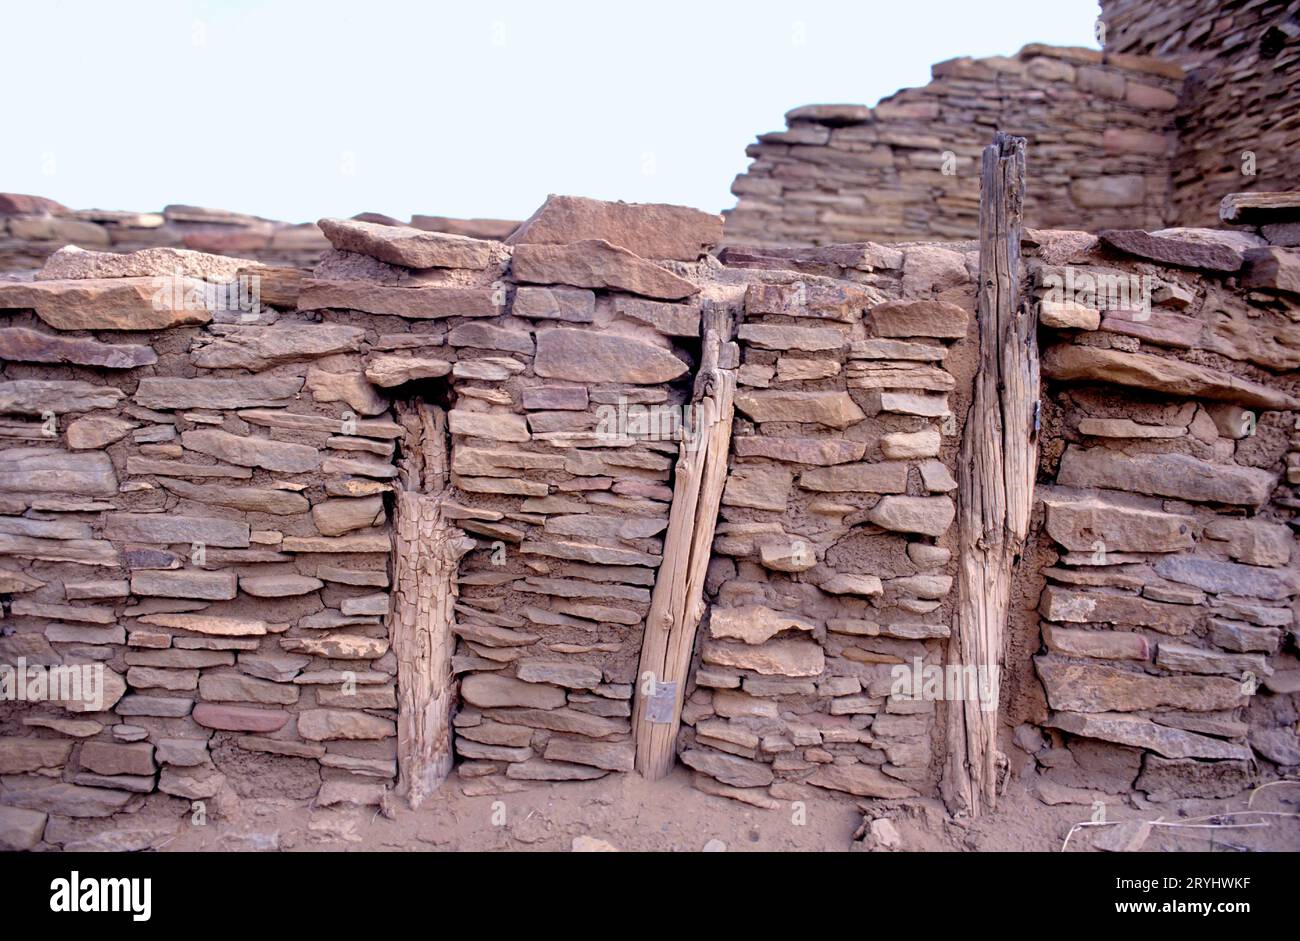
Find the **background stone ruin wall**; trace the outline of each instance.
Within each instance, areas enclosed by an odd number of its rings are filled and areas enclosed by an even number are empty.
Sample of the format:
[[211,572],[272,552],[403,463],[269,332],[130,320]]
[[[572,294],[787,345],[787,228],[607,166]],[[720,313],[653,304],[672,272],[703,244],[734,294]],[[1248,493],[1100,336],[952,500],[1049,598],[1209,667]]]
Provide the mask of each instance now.
[[268,263],[311,267],[330,245],[315,224],[293,225],[240,213],[172,204],[157,212],[72,210],[49,198],[14,194],[0,194],[0,271],[35,272],[50,254],[69,244],[88,250],[123,252],[159,247],[181,248],[248,258]]
[[730,245],[797,246],[868,240],[963,239],[978,235],[979,155],[996,129],[1028,138],[1033,183],[1025,197],[1025,222],[1033,227],[1096,230],[1113,227],[1158,229],[1171,221],[1169,184],[1175,113],[1182,74],[1178,66],[1157,59],[1085,49],[1030,45],[1011,57],[950,60],[933,66],[933,81],[924,87],[903,89],[872,108],[860,105],[812,105],[788,111],[786,130],[761,135],[746,151],[754,162],[731,186],[739,202],[727,215],[726,243]]
[[[1181,225],[1214,225],[1218,201],[1229,192],[1291,190],[1300,178],[1300,124],[1295,103],[1300,96],[1300,13],[1295,4],[1271,0],[1178,0],[1153,4],[1147,0],[1101,0],[1102,18],[1107,28],[1107,51],[1156,57],[1181,64],[1189,72],[1176,116],[1179,142],[1173,161],[1173,221]],[[1254,154],[1254,174],[1243,173],[1245,153]],[[1293,229],[1290,245],[1300,244],[1300,233]]]
[[[746,150],[753,162],[731,187],[739,202],[727,215],[728,245],[814,245],[853,241],[973,237],[977,234],[978,152],[996,129],[1028,138],[1033,187],[1026,197],[1025,220],[1032,227],[1086,230],[1215,225],[1218,201],[1231,192],[1288,190],[1300,176],[1300,123],[1293,103],[1300,94],[1300,15],[1293,5],[1270,0],[1181,0],[1169,4],[1142,0],[1103,0],[1104,51],[1031,44],[1012,57],[960,58],[936,64],[930,85],[902,90],[871,108],[861,105],[809,105],[787,112],[787,129],[762,135]],[[949,176],[942,172],[945,151],[955,156]],[[1300,231],[1290,226],[1287,245],[1300,244]]]
[[[225,210],[171,204],[156,212],[73,210],[45,197],[0,192],[0,272],[34,273],[52,253],[68,244],[89,250],[124,252],[157,247],[180,248],[242,257],[270,264],[311,268],[331,245],[315,223],[292,224]],[[416,214],[406,223],[380,213],[366,212],[353,217],[359,221],[396,225],[407,224],[418,229],[490,240],[504,239],[520,224],[516,220],[462,219]]]

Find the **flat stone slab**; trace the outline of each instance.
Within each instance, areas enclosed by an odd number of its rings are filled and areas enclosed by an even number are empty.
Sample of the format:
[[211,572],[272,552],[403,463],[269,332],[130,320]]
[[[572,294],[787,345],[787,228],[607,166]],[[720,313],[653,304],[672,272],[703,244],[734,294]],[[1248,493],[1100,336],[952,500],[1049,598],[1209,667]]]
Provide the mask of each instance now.
[[157,363],[157,355],[150,346],[135,344],[109,344],[85,337],[70,337],[19,327],[0,329],[0,358],[18,362],[67,363],[115,369],[129,369]]
[[[14,448],[0,452],[0,493],[46,493],[79,494],[89,496],[111,496],[117,493],[118,481],[111,459],[104,452],[69,452],[39,448]],[[93,540],[79,540],[80,545],[95,545]],[[81,561],[81,559],[66,559],[66,561]]]
[[561,244],[523,244],[516,247],[512,260],[512,273],[516,280],[529,283],[569,285],[585,288],[618,290],[660,300],[680,300],[698,293],[699,288],[685,279],[623,248],[600,239],[590,239]]
[[1099,240],[1120,252],[1174,266],[1228,273],[1238,272],[1243,262],[1242,251],[1221,242],[1213,242],[1191,236],[1168,233],[1151,233],[1137,229],[1106,230],[1099,233]]
[[762,644],[754,645],[715,641],[705,644],[702,661],[709,664],[749,670],[765,675],[797,677],[820,675],[825,667],[824,651],[820,645],[811,640],[770,640]]
[[688,368],[687,364],[663,347],[634,337],[584,330],[558,328],[537,331],[534,370],[538,376],[587,382],[598,377],[601,382],[622,382],[634,384],[657,384],[670,381],[684,374]]
[[289,713],[279,710],[260,709],[251,707],[208,703],[198,703],[193,710],[192,717],[195,722],[204,727],[224,731],[241,731],[259,733],[271,733],[283,728],[290,718]]
[[449,361],[430,357],[410,357],[380,354],[372,356],[365,369],[366,378],[373,384],[382,388],[388,388],[417,380],[442,377],[450,373],[452,365]]
[[865,414],[845,391],[816,392],[787,391],[767,391],[736,395],[736,408],[756,422],[792,422],[821,424],[832,428],[843,429],[865,418]]
[[1204,622],[1206,612],[1198,605],[1167,603],[1133,595],[1099,591],[1076,591],[1049,584],[1040,597],[1039,611],[1045,619],[1061,623],[1120,624],[1147,627],[1171,635],[1182,635],[1194,630]]
[[1286,570],[1272,570],[1253,565],[1246,565],[1188,556],[1180,556],[1161,560],[1156,563],[1156,573],[1165,578],[1210,592],[1238,595],[1258,600],[1281,601],[1300,593],[1300,581],[1294,573]]
[[33,309],[39,318],[50,326],[62,330],[156,330],[191,324],[206,324],[213,318],[206,305],[196,304],[194,310],[185,302],[185,298],[204,297],[206,282],[184,278],[160,286],[156,277],[92,279],[0,283],[0,309]]
[[222,409],[283,404],[285,400],[292,400],[302,388],[305,379],[297,377],[267,377],[251,376],[236,379],[147,377],[141,379],[134,397],[135,401],[146,408],[159,409]]
[[906,492],[908,465],[905,461],[884,461],[886,462],[843,464],[804,471],[800,477],[799,486],[804,489],[819,492],[857,492],[862,493],[897,494]]
[[409,319],[437,319],[449,317],[491,317],[504,313],[505,295],[490,288],[464,287],[397,287],[362,281],[336,281],[305,279],[298,300],[298,310],[349,309],[375,314],[398,316]]
[[838,465],[860,460],[865,453],[866,443],[831,437],[797,437],[783,438],[758,435],[741,435],[733,438],[733,452],[740,457],[764,457],[782,461],[818,466]]
[[493,243],[458,235],[428,231],[401,225],[385,225],[363,221],[323,218],[317,224],[335,249],[369,256],[391,264],[415,269],[442,268],[485,269],[492,260]]
[[1093,713],[1127,712],[1166,708],[1204,712],[1236,708],[1247,700],[1239,679],[1215,676],[1158,676],[1098,663],[1061,659],[1051,656],[1038,656],[1034,662],[1052,708],[1066,712]]
[[267,438],[237,435],[218,429],[199,428],[185,431],[181,434],[181,444],[185,449],[212,456],[237,466],[256,467],[288,473],[305,473],[320,467],[321,455],[315,447]]
[[687,748],[681,752],[680,757],[683,763],[695,770],[728,784],[739,787],[764,787],[772,783],[774,777],[770,765],[711,749],[697,748]]
[[160,486],[186,500],[220,506],[225,506],[250,512],[278,515],[295,515],[308,512],[311,506],[306,497],[289,491],[251,487],[230,486],[218,484],[195,484],[184,479],[159,479]]
[[965,337],[970,315],[964,308],[952,303],[938,300],[899,300],[884,302],[873,307],[867,314],[867,323],[874,334],[879,337],[908,339],[916,337],[959,339]]
[[1043,377],[1066,381],[1105,382],[1190,398],[1202,398],[1236,403],[1251,408],[1270,410],[1300,410],[1300,400],[1280,390],[1234,376],[1222,370],[1146,353],[1062,344],[1050,348],[1042,355],[1041,370]]
[[1266,470],[1232,464],[1218,464],[1181,454],[1131,455],[1105,447],[1086,449],[1070,444],[1061,458],[1057,483],[1063,486],[1120,490],[1196,501],[1258,507],[1269,499],[1278,477]]
[[109,817],[121,811],[134,795],[130,792],[99,787],[90,787],[64,783],[37,783],[18,779],[12,784],[6,785],[0,793],[0,799],[6,805],[59,816],[81,818],[91,817],[96,818]]
[[885,774],[874,766],[856,763],[852,764],[830,764],[821,766],[807,779],[807,783],[817,787],[846,792],[859,797],[869,797],[895,799],[913,796],[917,793],[902,782]]
[[1232,193],[1223,197],[1219,209],[1219,216],[1222,221],[1234,224],[1238,224],[1288,221],[1294,219],[1300,220],[1300,190],[1289,191]]
[[190,631],[196,633],[215,636],[234,637],[263,636],[267,633],[266,623],[257,619],[198,614],[176,613],[157,613],[139,617],[141,623]]
[[175,598],[188,598],[208,600],[233,600],[237,593],[236,578],[234,572],[209,572],[192,570],[160,571],[138,571],[131,574],[131,591],[134,595]]
[[1160,725],[1142,717],[1119,714],[1083,715],[1067,712],[1054,714],[1046,725],[1077,735],[1147,749],[1170,759],[1192,758],[1252,760],[1251,749],[1247,746]]
[[360,350],[366,332],[362,328],[330,323],[313,323],[305,330],[301,325],[285,326],[255,326],[211,325],[206,332],[192,340],[190,359],[195,366],[207,369],[243,369],[258,371],[282,364]]
[[127,542],[164,545],[200,543],[213,548],[248,548],[250,529],[248,523],[218,518],[182,516],[164,513],[115,513],[106,514],[104,521],[104,535],[110,539]]
[[67,245],[50,255],[36,277],[38,281],[57,280],[148,278],[164,276],[195,278],[213,282],[228,282],[234,280],[242,269],[260,268],[262,263],[252,260],[164,246],[148,248],[126,253],[104,252],[83,249],[74,245]]
[[1075,499],[1048,497],[1043,500],[1046,507],[1046,531],[1060,546],[1073,551],[1129,552],[1173,552],[1193,548],[1195,521],[1189,517],[1129,507],[1094,498]]
[[886,495],[868,514],[868,519],[881,528],[897,532],[908,532],[940,537],[949,529],[955,517],[955,506],[951,498],[945,496],[933,497],[915,497],[896,495]]
[[7,413],[39,416],[49,411],[61,415],[114,407],[125,395],[119,390],[109,386],[94,384],[80,380],[48,380],[22,379],[0,382],[0,412]]
[[710,636],[717,639],[736,639],[748,644],[762,644],[783,631],[802,631],[810,633],[816,631],[816,624],[796,615],[778,611],[761,605],[747,605],[739,607],[713,607],[710,614],[709,629]]
[[511,310],[514,316],[523,318],[565,321],[579,323],[591,323],[594,319],[595,294],[592,290],[558,287],[519,287],[515,292]]
[[30,850],[41,842],[46,824],[47,815],[44,811],[26,809],[17,807],[0,806],[0,851],[11,852]]
[[560,687],[534,682],[526,682],[512,677],[489,673],[476,673],[467,676],[462,680],[461,693],[467,703],[483,708],[518,707],[533,709],[555,709],[565,705],[566,695]]
[[539,244],[562,244],[589,239],[601,239],[622,247],[643,258],[694,261],[721,242],[723,231],[722,216],[675,205],[609,202],[574,196],[551,195],[535,213],[521,224],[505,241],[512,245]]

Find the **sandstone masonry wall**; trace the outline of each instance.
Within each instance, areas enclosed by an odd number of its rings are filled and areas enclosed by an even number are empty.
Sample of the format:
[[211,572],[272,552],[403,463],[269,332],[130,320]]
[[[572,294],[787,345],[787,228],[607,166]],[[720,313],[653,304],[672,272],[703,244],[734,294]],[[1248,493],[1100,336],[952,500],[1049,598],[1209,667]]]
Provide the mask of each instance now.
[[746,289],[733,450],[708,585],[712,605],[686,714],[680,759],[698,772],[695,786],[764,807],[807,796],[814,788],[885,799],[933,793],[937,782],[935,701],[898,696],[897,666],[942,666],[951,610],[956,412],[969,394],[970,366],[944,362],[966,336],[973,306],[971,257],[945,248],[862,245],[771,254],[726,250],[726,263],[763,271],[763,280]]
[[153,247],[171,247],[239,256],[269,263],[312,266],[330,245],[315,224],[294,225],[227,211],[171,204],[159,212],[138,212],[95,210],[73,210],[45,197],[0,193],[0,272],[35,271],[51,253],[67,245],[98,251],[128,252]]
[[[473,795],[630,770],[633,750],[629,716],[646,613],[658,568],[705,304],[723,307],[735,321],[739,384],[733,445],[678,751],[702,790],[765,807],[818,792],[890,799],[937,793],[945,721],[941,701],[895,671],[943,666],[953,609],[955,464],[973,369],[975,245],[842,245],[811,249],[727,249],[710,258],[721,220],[690,210],[554,197],[503,243],[349,220],[320,223],[332,246],[311,271],[162,248],[122,255],[60,250],[34,281],[0,281],[0,591],[5,611],[0,664],[106,666],[104,708],[88,713],[73,703],[0,701],[0,817],[7,846],[142,848],[164,840],[195,811],[237,817],[242,795],[385,807],[396,778],[396,661],[388,633],[393,493],[420,468],[448,465],[447,510],[475,543],[460,564],[455,630],[457,786]],[[1043,308],[1042,510],[1021,570],[1003,687],[1011,768],[1045,785],[1167,797],[1203,793],[1299,764],[1293,513],[1300,505],[1298,254],[1260,236],[1295,209],[1260,210],[1237,232],[1028,232],[1025,290],[1048,291],[1058,275],[1073,293]],[[1148,278],[1102,316],[1080,275]],[[230,309],[227,288],[259,277],[261,309]],[[159,296],[157,279],[181,266],[187,278]]]
[[753,163],[732,185],[739,202],[726,216],[729,245],[815,245],[870,239],[970,238],[976,234],[979,179],[973,160],[995,129],[1028,138],[1033,184],[1026,195],[1025,217],[1030,226],[1086,230],[1214,224],[1216,203],[1229,192],[1292,190],[1300,176],[1300,127],[1293,104],[1300,91],[1300,17],[1293,5],[1269,0],[1182,0],[1169,4],[1143,0],[1103,0],[1104,51],[1029,45],[1011,58],[958,59],[936,64],[930,85],[900,91],[871,109],[861,105],[809,105],[788,111],[786,130],[764,134],[746,150]]
[[[1102,19],[1107,28],[1106,50],[1155,57],[1179,63],[1189,72],[1177,113],[1178,145],[1172,165],[1173,220],[1182,225],[1215,224],[1214,206],[1230,192],[1294,189],[1300,177],[1300,120],[1296,116],[1300,85],[1300,13],[1294,4],[1267,0],[1180,0],[1163,4],[1133,0],[1102,0]],[[1244,173],[1246,153],[1254,154],[1253,173]]]
[[[0,808],[25,845],[138,846],[162,839],[197,800],[213,815],[237,815],[241,794],[383,806],[395,776],[395,661],[387,634],[391,493],[417,464],[449,463],[448,511],[476,541],[462,565],[453,669],[463,677],[456,745],[464,788],[486,794],[529,778],[581,778],[630,768],[629,704],[649,590],[660,555],[677,430],[644,426],[646,405],[672,415],[698,348],[700,288],[718,263],[698,260],[721,236],[720,219],[674,207],[626,207],[559,199],[547,203],[514,245],[354,221],[321,221],[333,247],[311,272],[165,247],[118,255],[69,248],[53,254],[35,281],[0,281],[3,434],[2,590],[10,600],[0,652],[6,665],[105,665],[109,679],[102,707],[90,715],[65,702],[0,702]],[[100,820],[120,812],[151,821],[120,833]],[[262,307],[225,309],[255,282]],[[422,402],[446,423],[423,427]]]
[[933,66],[933,81],[924,87],[904,89],[871,108],[860,105],[811,105],[788,112],[786,130],[761,135],[746,151],[754,162],[731,186],[739,202],[727,214],[726,242],[731,245],[818,245],[865,240],[958,239],[977,236],[979,192],[978,155],[996,129],[1028,138],[1032,184],[1025,195],[1025,220],[1031,226],[1094,230],[1115,227],[1159,228],[1171,220],[1169,181],[1181,68],[1155,58],[1031,44],[1012,57],[954,59]]
[[[1300,452],[1296,282],[1277,276],[1276,260],[1295,266],[1295,252],[1266,246],[1252,227],[1235,231],[1175,230],[1163,238],[1042,233],[1027,254],[1027,269],[1042,300],[1043,432],[1035,534],[1020,575],[1020,618],[1008,653],[1010,720],[1033,723],[1015,730],[1017,765],[1037,766],[1045,799],[1058,802],[1071,786],[1118,795],[1141,790],[1151,799],[1230,796],[1256,781],[1261,769],[1300,763],[1296,693],[1300,688],[1295,611],[1300,585],[1294,534]],[[1144,284],[1153,302],[1148,310],[1103,285]],[[1098,285],[1101,311],[1086,293],[1064,297],[1052,288],[1071,281],[1084,291]]]
[[[39,270],[49,255],[68,244],[89,250],[127,252],[154,247],[167,247],[240,256],[270,264],[311,268],[331,245],[315,223],[297,225],[224,210],[170,204],[158,212],[140,212],[70,209],[49,198],[0,192],[0,274]],[[520,223],[510,220],[486,219],[461,219],[415,214],[408,225],[423,230],[491,240],[505,239]],[[395,225],[407,224],[381,213],[363,212],[354,217],[358,221]]]

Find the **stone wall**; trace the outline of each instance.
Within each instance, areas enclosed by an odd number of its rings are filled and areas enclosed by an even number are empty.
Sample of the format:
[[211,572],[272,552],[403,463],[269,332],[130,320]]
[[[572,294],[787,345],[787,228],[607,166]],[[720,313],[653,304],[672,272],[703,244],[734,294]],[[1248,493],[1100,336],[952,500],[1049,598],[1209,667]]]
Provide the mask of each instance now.
[[[158,212],[72,210],[49,198],[0,192],[0,273],[35,272],[52,252],[68,245],[90,250],[124,253],[157,246],[241,256],[270,264],[313,267],[331,245],[315,223],[297,225],[224,210],[170,204]],[[520,223],[510,220],[484,219],[461,219],[415,214],[408,225],[423,230],[494,240],[505,239]],[[383,214],[366,212],[355,215],[354,220],[393,225],[407,224]]]
[[96,210],[72,210],[48,198],[0,192],[0,272],[21,272],[39,269],[51,252],[68,245],[95,251],[127,252],[154,247],[168,247],[241,256],[273,264],[312,266],[329,246],[316,224],[294,225],[234,212],[171,204],[159,212],[139,212]]
[[928,238],[971,238],[977,236],[979,193],[978,156],[996,129],[1028,138],[1030,184],[1025,199],[1025,221],[1031,226],[1094,230],[1115,227],[1158,228],[1169,221],[1169,166],[1181,69],[1158,59],[1091,50],[1030,45],[1013,57],[962,58],[936,64],[930,85],[901,90],[872,108],[861,105],[810,105],[787,112],[787,129],[762,135],[746,151],[754,162],[732,185],[738,205],[726,214],[728,245],[818,245],[865,240],[893,241]]
[[[0,648],[7,665],[103,665],[107,682],[102,703],[61,709],[57,703],[3,702],[0,804],[48,816],[43,839],[53,845],[97,846],[99,819],[122,809],[173,823],[196,800],[213,816],[233,812],[238,797],[270,795],[329,803],[356,799],[394,777],[395,664],[386,631],[389,539],[384,497],[396,472],[394,442],[404,433],[360,369],[411,338],[404,320],[298,307],[296,279],[274,284],[276,271],[241,260],[168,249],[152,249],[132,255],[61,251],[46,266],[52,280],[0,283],[3,435],[3,513],[0,540],[8,612]],[[241,269],[245,278],[265,276],[259,309],[230,309],[226,287]],[[149,842],[158,832],[145,827],[128,838]],[[179,266],[190,278],[173,286],[167,277]]]
[[[0,804],[19,830],[55,846],[147,844],[161,831],[143,825],[109,839],[97,820],[123,810],[172,823],[197,800],[214,816],[236,811],[238,795],[383,805],[395,776],[395,673],[388,631],[392,493],[418,465],[449,464],[445,511],[475,540],[461,567],[453,671],[462,678],[456,744],[464,789],[483,794],[537,778],[588,778],[631,768],[629,705],[647,602],[662,549],[679,428],[646,424],[645,411],[679,416],[699,346],[700,292],[720,266],[700,259],[722,234],[720,218],[676,207],[634,207],[551,199],[511,245],[380,224],[321,220],[333,247],[311,272],[165,247],[118,255],[67,248],[53,254],[35,280],[0,282],[3,433],[1,547],[7,616],[0,652],[8,666],[105,666],[105,695],[90,711],[65,702],[0,702]],[[438,414],[433,437],[420,416]]]
[[[704,305],[730,313],[740,354],[733,445],[678,751],[701,789],[765,807],[817,793],[890,798],[936,794],[945,733],[942,699],[917,688],[918,674],[944,663],[954,601],[954,477],[974,364],[974,244],[706,250],[721,237],[720,219],[690,210],[554,197],[503,243],[355,221],[321,221],[332,248],[311,272],[157,247],[129,255],[58,251],[35,281],[0,281],[0,555],[0,663],[106,667],[102,704],[0,701],[0,809],[11,846],[152,846],[193,813],[238,814],[240,796],[385,806],[395,782],[397,663],[388,626],[394,492],[447,468],[444,510],[474,542],[459,565],[455,636],[457,786],[474,795],[631,769],[630,703],[689,410]],[[1295,572],[1289,525],[1299,504],[1297,254],[1260,236],[1292,209],[1244,209],[1239,232],[1029,232],[1025,283],[1072,292],[1044,310],[1041,511],[1020,575],[1002,686],[1012,767],[1050,784],[1173,797],[1297,762]],[[1149,278],[1100,316],[1095,275],[1115,272]],[[238,289],[257,283],[260,308],[240,309]],[[159,295],[157,275],[187,275]]]
[[1104,50],[1028,45],[1014,57],[960,58],[936,64],[930,85],[902,90],[876,105],[809,105],[788,111],[786,130],[763,134],[746,151],[754,162],[732,184],[738,205],[726,214],[729,245],[816,245],[853,241],[975,237],[977,224],[979,150],[996,129],[1028,138],[1031,182],[1025,201],[1025,220],[1035,227],[1085,230],[1215,224],[1215,206],[1228,192],[1292,190],[1300,174],[1300,132],[1292,104],[1300,93],[1300,17],[1292,5],[1269,0],[1151,2],[1147,0],[1103,0]]
[[676,207],[641,208],[554,196],[511,239],[510,271],[498,287],[510,294],[510,315],[453,325],[446,341],[454,349],[451,477],[464,528],[479,541],[461,566],[455,668],[464,704],[455,720],[459,773],[466,793],[496,793],[530,780],[584,780],[632,770],[631,701],[651,591],[663,552],[682,403],[690,399],[691,368],[699,351],[702,294],[717,266],[696,261],[721,236],[720,218]]
[[858,245],[772,255],[726,250],[725,261],[763,271],[762,282],[748,286],[739,337],[742,353],[731,463],[706,591],[712,603],[685,718],[680,759],[698,772],[695,786],[764,807],[809,795],[811,787],[887,799],[934,792],[938,773],[936,702],[902,696],[894,672],[899,666],[941,666],[950,622],[957,420],[969,398],[970,358],[952,348],[967,336],[973,305],[972,256],[943,248]]
[[1102,0],[1102,19],[1107,28],[1106,50],[1122,53],[1155,56],[1182,64],[1189,73],[1177,116],[1179,143],[1173,164],[1173,220],[1182,225],[1215,224],[1214,208],[1223,196],[1237,191],[1293,189],[1300,178],[1300,124],[1295,119],[1295,102],[1300,93],[1300,14],[1294,5],[1273,0],[1184,0],[1154,4],[1144,0]]
[[[1036,523],[1018,584],[1020,610],[1008,652],[1010,722],[1026,721],[1014,734],[1016,765],[1036,766],[1047,786],[1081,787],[1118,795],[1140,790],[1152,799],[1231,796],[1255,781],[1256,768],[1300,763],[1296,694],[1300,687],[1294,602],[1300,591],[1294,533],[1300,453],[1296,317],[1300,283],[1279,274],[1275,262],[1296,266],[1296,253],[1265,246],[1254,228],[1235,231],[1181,230],[1164,237],[1119,236],[1100,240],[1080,234],[1043,233],[1026,256],[1042,305],[1043,432]],[[1102,286],[1128,284],[1131,296]],[[1150,307],[1137,301],[1149,289]]]

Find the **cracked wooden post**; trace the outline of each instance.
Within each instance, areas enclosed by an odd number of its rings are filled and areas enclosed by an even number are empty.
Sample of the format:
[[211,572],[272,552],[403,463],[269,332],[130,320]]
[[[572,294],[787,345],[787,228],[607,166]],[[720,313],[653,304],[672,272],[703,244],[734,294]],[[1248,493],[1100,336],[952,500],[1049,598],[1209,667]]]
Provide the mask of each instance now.
[[692,435],[684,434],[675,471],[674,491],[662,560],[657,575],[643,639],[633,718],[636,747],[635,768],[647,779],[656,780],[667,774],[674,764],[676,738],[680,726],[684,689],[693,653],[697,629],[704,612],[703,588],[726,477],[732,428],[738,352],[732,340],[735,325],[729,309],[707,303],[702,313],[702,357],[694,388]]
[[980,218],[980,267],[977,304],[979,339],[978,369],[959,456],[958,483],[959,568],[957,601],[948,650],[948,665],[965,668],[964,697],[950,698],[947,707],[947,747],[942,792],[949,811],[977,816],[996,807],[999,769],[1006,762],[997,747],[1000,682],[1005,629],[1013,576],[1028,529],[1037,463],[1039,372],[1035,309],[1020,300],[1020,248],[1025,170],[1025,139],[999,133],[983,153]]
[[454,641],[452,631],[459,559],[474,545],[442,512],[447,495],[447,439],[445,411],[423,402],[399,410],[399,419],[406,428],[392,524],[393,570],[388,632],[398,663],[398,793],[404,794],[413,810],[449,775],[453,761],[451,719],[457,696],[451,665]]

